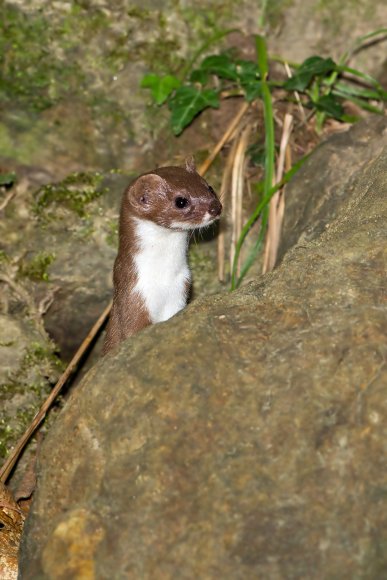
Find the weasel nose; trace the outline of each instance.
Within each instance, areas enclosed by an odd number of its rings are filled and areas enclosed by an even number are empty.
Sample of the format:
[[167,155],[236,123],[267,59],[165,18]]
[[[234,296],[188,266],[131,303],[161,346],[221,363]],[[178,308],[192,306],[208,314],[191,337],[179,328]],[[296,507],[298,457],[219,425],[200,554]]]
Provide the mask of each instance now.
[[222,205],[219,200],[216,199],[212,201],[211,202],[208,209],[208,210],[211,216],[215,217],[219,216],[222,210]]

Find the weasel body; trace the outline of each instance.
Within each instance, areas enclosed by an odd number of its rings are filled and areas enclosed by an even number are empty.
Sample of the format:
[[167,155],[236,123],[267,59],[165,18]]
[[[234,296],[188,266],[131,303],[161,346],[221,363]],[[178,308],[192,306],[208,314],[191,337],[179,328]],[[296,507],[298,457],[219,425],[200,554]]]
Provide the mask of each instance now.
[[150,324],[165,321],[182,309],[186,305],[191,279],[187,259],[188,237],[190,231],[208,225],[220,216],[222,207],[214,191],[196,171],[193,162],[187,161],[186,167],[164,167],[142,175],[135,180],[124,193],[120,214],[119,247],[113,271],[114,290],[113,305],[107,329],[103,352],[105,354],[117,346],[121,341]]

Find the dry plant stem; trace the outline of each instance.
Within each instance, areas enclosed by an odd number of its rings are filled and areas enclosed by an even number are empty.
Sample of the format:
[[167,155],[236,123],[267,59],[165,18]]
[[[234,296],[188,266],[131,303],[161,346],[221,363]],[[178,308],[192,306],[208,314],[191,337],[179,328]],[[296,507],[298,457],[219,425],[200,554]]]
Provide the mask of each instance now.
[[3,201],[0,205],[0,212],[6,208],[9,203],[13,198],[16,194],[16,191],[14,190],[10,190],[12,191],[8,192]]
[[111,309],[111,302],[105,309],[84,340],[67,367],[52,391],[15,447],[0,470],[0,481],[4,483],[6,482],[24,447],[34,432],[41,423],[45,417],[47,412],[63,387],[76,368],[79,362],[87,350],[107,318]]
[[[295,90],[294,93],[298,106],[301,116],[302,120],[304,124],[307,122],[307,119],[304,108],[301,101],[299,93]],[[291,78],[292,76],[291,70],[287,62],[285,62],[284,65],[288,78]]]
[[[240,236],[242,228],[242,210],[243,190],[244,176],[245,156],[251,130],[251,125],[248,125],[244,130],[238,142],[235,154],[232,175],[231,202],[232,235],[231,240],[230,263],[232,268],[235,252],[236,243]],[[238,275],[239,273],[239,263],[238,265]]]
[[[285,209],[285,198],[284,191],[282,191],[282,195],[280,196],[279,207],[278,205],[279,220],[281,225],[280,230],[280,235],[282,230],[282,225],[284,217]],[[291,169],[292,165],[292,152],[290,147],[288,143],[286,148],[285,155],[285,172],[289,171]],[[277,248],[277,254],[278,252],[278,246]],[[277,260],[277,256],[276,254],[276,258]]]
[[[222,182],[219,197],[224,207],[227,202],[226,194],[230,180],[232,171],[237,143],[235,140],[227,159],[222,178]],[[222,228],[219,232],[217,243],[218,267],[218,278],[222,283],[225,279],[225,233]]]
[[251,104],[244,102],[237,114],[233,119],[227,128],[223,135],[214,148],[211,153],[208,157],[203,163],[198,170],[198,174],[202,175],[205,173],[225,144],[231,137],[238,125],[249,108]]
[[[270,271],[274,268],[276,261],[280,239],[284,210],[284,199],[282,191],[280,190],[275,193],[270,201],[269,211],[268,228],[265,247],[263,269],[263,273]],[[284,120],[280,147],[280,151],[277,164],[276,180],[277,184],[283,178],[286,154],[293,123],[293,116],[286,112]]]

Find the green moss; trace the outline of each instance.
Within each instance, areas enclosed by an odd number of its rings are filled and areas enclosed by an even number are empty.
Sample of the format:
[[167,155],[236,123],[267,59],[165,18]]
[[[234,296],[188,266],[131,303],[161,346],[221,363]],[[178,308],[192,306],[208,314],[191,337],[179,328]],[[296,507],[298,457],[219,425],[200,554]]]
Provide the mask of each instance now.
[[62,206],[74,212],[81,217],[87,216],[86,206],[106,192],[105,188],[98,188],[103,178],[102,174],[96,173],[85,173],[81,172],[70,175],[59,183],[49,184],[42,187],[36,192],[35,197],[34,211],[37,216],[41,217],[50,215],[49,208]]
[[23,370],[28,369],[31,365],[35,365],[39,366],[43,363],[52,365],[56,368],[62,370],[62,363],[57,356],[57,351],[55,345],[52,343],[48,343],[33,342],[27,349],[21,368]]
[[261,5],[261,9],[262,11],[260,19],[260,26],[267,26],[272,29],[278,28],[283,21],[284,15],[286,8],[293,5],[293,0],[262,0]]
[[11,427],[10,428],[8,417],[2,417],[0,420],[0,458],[4,458],[8,455],[10,448],[9,441],[14,442],[16,438]]
[[37,411],[37,410],[34,406],[30,406],[23,409],[19,409],[16,413],[11,416],[4,416],[0,418],[0,457],[5,458],[7,457],[11,449],[16,442],[22,435],[27,427],[32,421]]
[[2,403],[8,400],[10,407],[8,412],[4,411],[7,405],[1,404],[2,410],[0,418],[0,457],[5,457],[32,420],[38,409],[51,391],[52,385],[63,370],[63,364],[58,357],[54,343],[49,342],[32,342],[26,350],[17,374],[13,375],[7,383],[0,385],[0,399]]
[[4,250],[0,250],[0,264],[2,263],[6,263],[10,262],[10,259],[6,252]]
[[8,4],[4,4],[1,11],[0,26],[0,68],[2,72],[0,79],[0,99],[14,105],[16,101],[34,110],[42,110],[54,104],[60,96],[60,91],[69,86],[69,79],[76,72],[79,76],[81,72],[74,62],[68,61],[66,66],[59,62],[54,53],[49,47],[55,41],[54,31],[42,14],[25,14],[17,8]]
[[48,267],[50,266],[55,259],[55,254],[50,253],[42,251],[38,253],[32,258],[29,260],[24,260],[20,263],[18,272],[19,276],[26,277],[34,281],[49,281]]
[[346,0],[343,2],[340,0],[320,0],[316,8],[320,11],[326,29],[335,34],[340,34],[343,30],[343,22],[347,21],[352,18],[356,14],[355,20],[366,19],[371,17],[373,13],[372,8],[368,0]]
[[189,254],[190,264],[192,268],[196,273],[205,272],[211,265],[211,257],[205,252],[201,246],[197,245],[191,245]]
[[[120,53],[115,54],[115,48],[121,43],[121,36],[115,32],[107,15],[95,6],[83,7],[73,1],[69,11],[62,11],[58,8],[47,12],[40,11],[26,12],[9,4],[3,4],[0,10],[0,102],[7,113],[3,120],[7,126],[0,128],[0,146],[5,154],[16,156],[18,147],[22,146],[28,158],[33,158],[33,148],[24,142],[15,144],[18,136],[32,133],[33,146],[47,138],[47,130],[50,125],[50,118],[42,119],[39,114],[61,103],[75,102],[91,110],[90,118],[101,119],[114,130],[117,125],[124,125],[128,135],[132,132],[128,107],[122,105],[112,95],[111,84],[101,83],[101,77],[110,82],[113,73],[123,69],[128,59],[127,45]],[[100,36],[104,46],[112,46],[110,52],[99,50],[97,41]],[[93,38],[93,47],[89,46]],[[37,135],[40,130],[43,136]]]
[[114,248],[117,248],[118,244],[118,235],[119,227],[118,220],[110,220],[107,224],[107,231],[106,238],[105,238],[108,245]]
[[14,346],[15,342],[16,341],[10,340],[12,341],[0,341],[0,347],[9,347]]
[[[137,7],[129,9],[127,13],[130,19],[126,33],[120,37],[116,37],[114,44],[108,55],[109,66],[119,65],[118,69],[123,67],[129,58],[132,61],[138,60],[142,61],[147,67],[160,73],[165,73],[169,71],[175,71],[183,62],[182,56],[178,56],[181,51],[181,44],[176,34],[171,33],[167,26],[168,22],[163,12]],[[150,35],[143,40],[133,41],[137,29],[150,31]],[[130,52],[127,51],[130,46]]]

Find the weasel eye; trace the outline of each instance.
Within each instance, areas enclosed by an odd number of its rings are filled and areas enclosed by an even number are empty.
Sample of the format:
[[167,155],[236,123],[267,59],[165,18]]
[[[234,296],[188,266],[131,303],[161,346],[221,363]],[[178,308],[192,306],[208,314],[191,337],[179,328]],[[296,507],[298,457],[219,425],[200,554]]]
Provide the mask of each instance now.
[[180,209],[187,207],[189,204],[189,200],[186,198],[182,197],[178,197],[176,198],[175,199],[175,206]]
[[215,194],[215,192],[213,188],[211,188],[213,187],[209,185],[208,188],[210,192],[210,193]]

